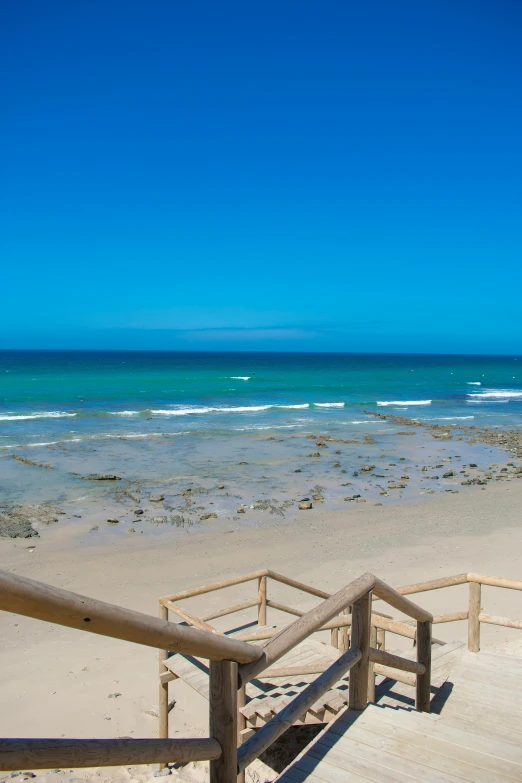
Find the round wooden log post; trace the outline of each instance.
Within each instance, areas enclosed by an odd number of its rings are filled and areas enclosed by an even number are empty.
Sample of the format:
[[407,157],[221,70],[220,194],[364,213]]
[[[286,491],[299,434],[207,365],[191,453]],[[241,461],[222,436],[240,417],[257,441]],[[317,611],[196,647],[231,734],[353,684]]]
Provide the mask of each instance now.
[[[238,690],[237,698],[238,714],[238,748],[242,743],[242,739],[241,731],[246,728],[247,721],[243,714],[241,713],[240,708],[244,707],[246,703],[246,686],[242,685]],[[245,779],[245,771],[238,773],[237,783],[244,783]]]
[[385,630],[383,629],[377,628],[377,648],[380,650],[385,651]]
[[259,602],[258,609],[258,626],[265,626],[267,623],[267,576],[261,576],[258,581],[258,598]]
[[432,623],[428,621],[417,621],[417,662],[423,664],[426,671],[422,674],[417,674],[416,689],[416,709],[425,712],[430,712],[431,668]]
[[331,642],[330,642],[332,647],[337,648],[339,647],[339,633],[338,629],[332,629],[331,632]]
[[[168,682],[159,682],[159,739],[168,739]],[[159,676],[168,671],[162,662],[168,658],[168,650],[162,650],[159,650]],[[159,618],[168,622],[168,609],[160,604],[159,609]],[[165,768],[168,764],[162,761],[159,765],[159,769]]]
[[[347,626],[340,629],[339,650],[341,655],[345,653],[349,648],[350,645],[349,640],[349,632]],[[341,613],[346,616],[350,614],[350,606]]]
[[479,618],[481,599],[481,584],[477,582],[469,582],[469,600],[468,623],[468,650],[472,652],[480,652],[480,622]]
[[[368,695],[367,697],[369,702],[375,702],[375,679],[374,666],[370,659],[368,669]],[[371,648],[377,648],[377,630],[375,626],[371,625],[370,628],[370,639],[369,643]]]
[[210,783],[237,783],[238,770],[237,757],[238,733],[238,664],[232,661],[209,661],[209,723],[210,737],[214,738],[220,744],[222,752],[221,757],[210,762]]
[[368,700],[368,691],[370,636],[370,619],[371,593],[367,593],[353,603],[352,610],[351,643],[353,648],[360,648],[361,657],[357,664],[351,669],[349,681],[349,708],[355,710],[365,710]]

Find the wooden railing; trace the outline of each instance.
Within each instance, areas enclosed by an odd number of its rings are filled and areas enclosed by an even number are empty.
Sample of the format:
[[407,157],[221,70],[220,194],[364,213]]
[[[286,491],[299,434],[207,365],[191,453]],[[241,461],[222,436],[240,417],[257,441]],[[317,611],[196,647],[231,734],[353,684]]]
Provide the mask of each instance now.
[[0,770],[16,770],[22,768],[44,769],[68,766],[73,767],[105,766],[210,760],[215,769],[220,769],[225,745],[223,741],[224,730],[219,721],[222,700],[225,705],[232,687],[236,693],[236,681],[227,681],[231,666],[254,661],[262,655],[261,649],[246,642],[183,626],[57,588],[6,572],[0,572],[0,609],[76,629],[153,647],[204,657],[211,661],[211,691],[214,695],[210,702],[211,737],[182,739],[0,739]]
[[[522,590],[522,582],[473,574],[464,574],[393,589],[372,574],[366,573],[333,595],[267,570],[160,598],[160,619],[0,571],[0,609],[81,630],[156,648],[160,651],[160,739],[0,739],[0,769],[102,766],[210,760],[210,783],[229,783],[279,737],[349,670],[349,708],[362,711],[373,697],[374,675],[381,667],[396,672],[396,680],[404,676],[409,684],[416,684],[416,707],[424,712],[430,709],[431,623],[468,619],[470,650],[479,650],[481,622],[522,629],[522,621],[482,614],[480,606],[481,584]],[[341,657],[319,674],[299,695],[238,748],[239,715],[246,683],[260,675],[276,677],[275,663],[311,634],[330,629],[333,643],[338,642]],[[209,738],[168,739],[168,681],[174,677],[162,664],[172,652],[209,659]],[[257,579],[257,598],[200,618],[177,606],[177,601]],[[216,630],[208,621],[253,607],[258,606],[258,625],[266,626],[268,606],[297,616],[296,621],[282,629],[248,630],[233,637]],[[435,617],[404,596],[466,583],[470,585],[469,610]],[[267,598],[268,578],[323,599],[319,605],[305,613]],[[385,651],[383,637],[386,630],[416,641],[416,662]],[[373,609],[375,600],[382,600],[413,620],[400,622]],[[183,624],[168,622],[169,609],[182,618]],[[264,638],[263,647],[248,643]],[[378,642],[377,632],[382,631],[382,644]],[[333,635],[341,630],[341,640]]]
[[468,583],[469,587],[468,609],[461,611],[434,616],[433,624],[445,623],[468,620],[468,649],[472,652],[480,652],[480,624],[482,623],[522,630],[522,620],[486,614],[481,611],[482,591],[482,585],[522,591],[522,581],[478,574],[469,572],[401,587],[396,590],[402,595],[408,595],[432,591]]

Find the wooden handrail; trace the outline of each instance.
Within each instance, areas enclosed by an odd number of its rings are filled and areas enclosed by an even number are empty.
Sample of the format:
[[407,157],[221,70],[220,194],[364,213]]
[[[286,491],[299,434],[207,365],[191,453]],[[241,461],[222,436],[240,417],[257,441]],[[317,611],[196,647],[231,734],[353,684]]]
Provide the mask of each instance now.
[[417,674],[424,674],[426,670],[424,664],[414,661],[374,648],[370,648],[370,652],[369,654],[370,660],[383,666],[397,669]]
[[204,586],[187,590],[169,595],[163,596],[163,598],[174,601],[196,596],[228,587],[254,580],[260,577],[268,575],[268,569],[263,569],[258,571],[245,575],[214,583]]
[[0,609],[88,632],[119,639],[155,648],[193,655],[211,660],[233,660],[244,663],[255,661],[263,655],[262,649],[239,640],[176,624],[141,613],[80,595],[4,571],[0,571]]
[[361,651],[356,648],[351,648],[332,664],[327,670],[296,697],[280,712],[271,719],[238,749],[238,772],[242,771],[257,758],[301,716],[327,691],[349,670],[358,662],[361,656]]
[[466,573],[456,575],[409,585],[396,588],[396,591],[402,595],[407,595],[422,592],[435,590],[457,585],[464,584],[468,581],[468,574]]
[[240,684],[245,684],[258,675],[302,641],[320,628],[346,607],[354,603],[358,598],[372,590],[375,583],[375,577],[368,573],[358,578],[295,621],[290,625],[283,629],[264,646],[262,657],[252,663],[244,664],[239,667]]
[[518,590],[522,590],[522,581],[478,574],[472,573],[468,573],[467,578],[469,582],[475,582],[484,585]]
[[384,582],[374,576],[375,582],[373,589],[373,593],[389,604],[393,606],[398,610],[420,622],[432,622],[433,618],[431,614],[412,602],[397,591],[389,586]]
[[16,739],[0,739],[0,771],[6,771],[24,769],[50,769],[62,767],[78,768],[87,767],[137,765],[161,762],[192,762],[218,759],[222,753],[220,744],[212,738],[172,739]]
[[332,594],[318,589],[280,574],[268,569],[266,575],[274,580],[292,587],[296,589],[324,599],[329,598]]

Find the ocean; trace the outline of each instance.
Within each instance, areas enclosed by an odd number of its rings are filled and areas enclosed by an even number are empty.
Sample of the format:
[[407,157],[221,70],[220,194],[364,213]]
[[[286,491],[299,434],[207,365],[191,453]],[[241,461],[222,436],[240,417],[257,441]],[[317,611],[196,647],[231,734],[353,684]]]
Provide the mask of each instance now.
[[[397,429],[370,413],[387,413],[449,426],[484,426],[515,429],[522,425],[522,356],[465,356],[224,352],[38,351],[0,351],[0,499],[4,502],[58,501],[103,492],[96,482],[78,482],[78,476],[90,473],[114,472],[131,482],[146,482],[151,489],[168,480],[210,481],[220,476],[238,487],[250,484],[254,493],[269,481],[283,493],[295,490],[281,484],[283,474],[302,481],[303,493],[319,484],[341,495],[346,482],[339,483],[335,465],[303,460],[303,440],[310,435],[328,435],[352,444],[373,438],[376,445],[365,443],[365,459],[396,459],[399,451],[409,462],[419,458],[412,451],[427,448],[421,439],[395,437]],[[362,457],[360,446],[344,447],[342,472],[350,473]]]
[[360,410],[388,411],[432,422],[468,421],[478,424],[520,426],[522,410],[522,357],[348,354],[88,351],[4,351],[0,351],[0,448],[4,449],[55,440],[70,440],[191,431],[208,435],[278,428],[333,428],[341,430],[367,426],[371,421]]

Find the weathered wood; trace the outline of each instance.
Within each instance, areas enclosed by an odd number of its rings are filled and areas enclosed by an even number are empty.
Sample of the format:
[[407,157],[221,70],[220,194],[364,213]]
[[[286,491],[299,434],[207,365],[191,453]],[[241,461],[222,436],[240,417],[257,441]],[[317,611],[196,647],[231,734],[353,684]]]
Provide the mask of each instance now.
[[[168,739],[168,716],[169,712],[168,707],[169,696],[168,685],[168,681],[161,680],[166,674],[173,675],[165,668],[164,661],[168,656],[168,650],[163,650],[159,649],[159,673],[160,679],[158,700],[159,702],[158,712],[159,722],[159,739]],[[168,621],[168,609],[160,604],[159,609],[159,618],[164,621]],[[159,769],[166,767],[166,762],[160,762]]]
[[415,674],[424,674],[426,670],[424,664],[387,652],[374,648],[370,648],[370,660],[381,665],[404,671],[411,672]]
[[415,676],[404,672],[400,670],[388,667],[380,664],[374,663],[374,671],[376,675],[380,675],[392,680],[405,684],[411,687],[416,687],[416,678]]
[[361,655],[356,665],[351,671],[349,682],[349,707],[354,710],[365,710],[368,700],[368,688],[370,640],[370,613],[371,601],[370,596],[367,592],[353,602],[352,607],[352,646],[360,650]]
[[481,584],[478,582],[470,581],[469,586],[469,600],[468,623],[468,651],[478,653],[480,649],[480,622],[479,618],[481,606]]
[[159,679],[161,684],[163,684],[179,679],[178,675],[170,671],[165,671],[159,675]]
[[464,620],[468,619],[468,611],[461,612],[449,613],[445,614],[436,616],[433,617],[433,624],[445,623]]
[[380,628],[377,628],[377,648],[383,651],[385,650],[386,641],[385,636],[385,630]]
[[396,588],[396,591],[402,595],[407,595],[422,592],[435,590],[466,583],[468,580],[468,574],[463,573],[457,575],[426,581]]
[[518,590],[522,590],[522,581],[478,574],[472,573],[467,573],[468,581],[473,582],[477,582],[484,585],[499,587]]
[[377,647],[377,630],[375,626],[371,625],[370,626],[369,644],[370,646],[370,654],[368,670],[368,693],[367,697],[369,702],[375,702],[375,673],[371,655],[372,649],[378,652]]
[[432,622],[433,617],[430,613],[418,606],[376,577],[375,577],[375,584],[372,592],[398,610],[418,621],[423,622],[427,621]]
[[264,654],[260,648],[242,641],[173,623],[115,605],[96,600],[0,570],[0,609],[41,620],[93,633],[123,640],[159,649],[199,656],[215,660],[232,659],[242,663],[256,660]]
[[[168,738],[168,681],[163,683],[160,679],[159,692],[159,736],[161,739]],[[164,660],[168,657],[168,650],[159,649],[159,673],[160,677],[171,673],[167,671],[164,664]],[[168,609],[160,604],[159,611],[159,616],[161,620],[168,621]]]
[[167,599],[159,598],[160,604],[176,614],[189,624],[201,630],[216,634],[219,633],[215,627],[203,621],[203,620],[188,612],[171,601]]
[[267,576],[261,576],[258,581],[258,626],[265,626],[267,623]]
[[308,593],[317,597],[325,599],[330,597],[331,593],[323,591],[280,574],[268,569],[265,574],[272,579],[279,582],[293,587],[298,590]]
[[280,603],[267,599],[266,603],[268,607],[270,607],[289,614],[300,617],[306,613],[301,611]]
[[27,769],[75,768],[136,765],[163,762],[186,762],[218,759],[221,754],[221,747],[215,739],[209,738],[176,739],[21,739],[0,739],[0,771]]
[[268,679],[274,679],[284,677],[296,677],[316,674],[324,672],[331,664],[331,659],[326,659],[326,658],[311,664],[304,664],[292,667],[277,667],[265,669],[262,674],[263,680]]
[[431,646],[432,642],[431,633],[431,621],[424,622],[418,621],[417,626],[417,662],[425,667],[425,672],[417,674],[416,699],[416,709],[423,712],[430,712],[431,667]]
[[258,757],[301,716],[306,713],[319,697],[336,684],[341,677],[359,661],[361,654],[360,650],[352,648],[332,664],[329,668],[294,699],[244,744],[240,748],[238,752],[238,768],[243,770]]
[[221,749],[221,755],[210,762],[210,783],[237,783],[238,770],[237,765],[238,725],[238,712],[237,663],[230,661],[210,661],[209,701],[210,735],[218,742]]
[[350,605],[362,595],[372,589],[376,578],[371,574],[364,574],[301,617],[278,633],[263,649],[263,657],[251,664],[239,666],[240,681],[245,682],[254,678],[312,633],[320,628],[346,607]]
[[522,629],[522,621],[516,620],[512,620],[509,618],[489,615],[480,613],[479,617],[479,621],[488,624],[498,625],[501,626],[518,629]]
[[258,604],[258,599],[254,599],[252,600],[243,602],[216,612],[210,614],[203,617],[202,620],[205,622],[221,617],[259,605]]
[[267,568],[245,575],[221,581],[208,585],[179,592],[171,595],[163,596],[164,599],[175,601],[196,596],[239,584],[255,580],[262,576],[266,576],[268,572]]
[[[349,639],[348,626],[345,626],[340,629],[340,633],[339,648],[340,654],[344,654],[348,650],[350,646]],[[351,617],[351,606],[343,610],[343,615]]]
[[332,647],[337,648],[339,647],[339,633],[338,629],[331,629],[330,643]]

